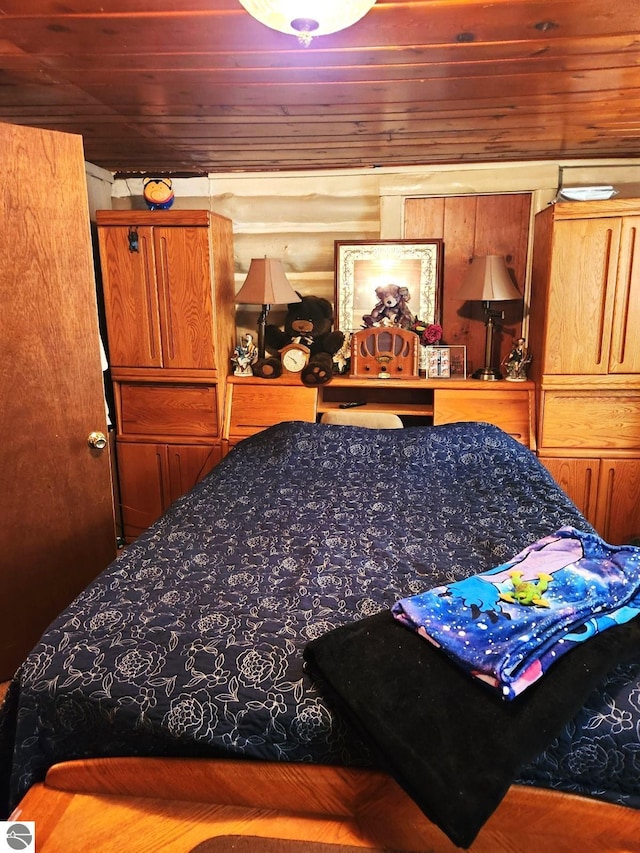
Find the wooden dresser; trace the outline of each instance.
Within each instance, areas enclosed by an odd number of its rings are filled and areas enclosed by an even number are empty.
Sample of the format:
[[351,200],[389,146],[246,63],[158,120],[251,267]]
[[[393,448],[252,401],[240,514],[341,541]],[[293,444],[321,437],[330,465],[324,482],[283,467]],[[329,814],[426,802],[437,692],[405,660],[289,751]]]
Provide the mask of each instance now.
[[612,200],[603,202],[557,203],[536,215],[529,342],[534,356],[530,375],[538,382],[538,448],[540,459],[603,537],[618,545],[640,535],[640,200]]
[[400,415],[406,424],[441,424],[459,421],[484,421],[499,426],[529,448],[535,449],[534,418],[534,386],[532,382],[487,382],[472,380],[436,380],[428,379],[396,380],[360,379],[348,377],[336,377],[328,384],[313,389],[302,385],[298,377],[281,377],[276,380],[232,376],[228,381],[223,437],[226,450],[244,438],[280,421],[297,420],[315,421],[323,412],[338,408],[341,403],[355,401],[364,402],[367,411],[390,412]]
[[97,211],[97,220],[111,375],[114,387],[116,426],[116,451],[125,541],[131,541],[161,515],[168,505],[202,478],[222,457],[222,416],[227,375],[235,337],[232,221],[203,210],[181,211]]

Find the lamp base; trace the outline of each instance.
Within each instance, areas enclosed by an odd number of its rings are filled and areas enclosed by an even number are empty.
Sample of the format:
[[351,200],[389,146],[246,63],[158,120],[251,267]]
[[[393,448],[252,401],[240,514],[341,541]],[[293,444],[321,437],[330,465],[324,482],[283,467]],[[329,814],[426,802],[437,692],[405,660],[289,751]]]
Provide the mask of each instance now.
[[502,379],[502,375],[499,371],[489,367],[483,367],[473,372],[472,377],[474,379],[489,381],[496,381]]

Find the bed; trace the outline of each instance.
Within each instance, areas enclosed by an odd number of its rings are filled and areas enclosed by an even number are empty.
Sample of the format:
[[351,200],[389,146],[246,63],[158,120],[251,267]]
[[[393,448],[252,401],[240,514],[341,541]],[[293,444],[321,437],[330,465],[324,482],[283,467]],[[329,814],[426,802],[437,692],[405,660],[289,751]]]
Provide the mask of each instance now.
[[[373,849],[413,850],[534,851],[553,838],[554,850],[635,850],[640,832],[640,654],[635,620],[599,651],[598,665],[586,680],[578,673],[577,693],[556,713],[544,702],[516,735],[529,743],[481,825],[463,837],[452,836],[427,817],[413,791],[371,732],[344,708],[307,653],[325,638],[386,621],[394,601],[437,585],[457,581],[500,564],[536,540],[564,526],[594,532],[531,452],[494,426],[478,423],[386,430],[294,422],[277,425],[240,443],[210,474],[129,547],[52,623],[12,681],[0,718],[5,814],[43,821],[55,811],[32,799],[34,790],[51,797],[87,794],[115,805],[149,796],[156,824],[166,804],[207,801],[218,808],[250,808],[342,826],[323,840]],[[486,689],[465,683],[463,693],[437,698],[450,715],[463,701],[469,721]],[[400,626],[403,642],[430,645]],[[367,664],[376,673],[376,644]],[[429,745],[417,760],[429,766]],[[455,757],[457,770],[464,769],[464,754]],[[401,686],[411,693],[414,673]],[[565,664],[569,682],[577,670]]]

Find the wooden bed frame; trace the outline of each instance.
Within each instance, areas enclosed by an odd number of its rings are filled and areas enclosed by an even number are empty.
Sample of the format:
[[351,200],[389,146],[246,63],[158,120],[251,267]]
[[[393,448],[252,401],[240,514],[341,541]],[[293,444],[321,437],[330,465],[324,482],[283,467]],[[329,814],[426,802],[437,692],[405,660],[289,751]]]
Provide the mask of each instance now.
[[[37,853],[62,853],[82,849],[103,853],[126,849],[127,853],[187,853],[202,842],[218,836],[241,835],[410,851],[414,853],[455,853],[460,850],[422,814],[416,805],[391,778],[380,772],[311,765],[211,759],[113,758],[67,762],[51,767],[44,783],[32,786],[10,819],[36,821]],[[470,853],[627,853],[638,850],[640,835],[640,811],[549,790],[513,785],[470,849]]]

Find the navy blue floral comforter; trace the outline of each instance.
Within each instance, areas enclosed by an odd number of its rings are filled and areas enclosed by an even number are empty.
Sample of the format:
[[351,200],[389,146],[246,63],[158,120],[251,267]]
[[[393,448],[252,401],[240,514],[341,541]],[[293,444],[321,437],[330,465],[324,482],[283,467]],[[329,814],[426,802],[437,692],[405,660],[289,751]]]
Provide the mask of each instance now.
[[[302,650],[308,642],[336,626],[380,612],[400,598],[491,568],[563,525],[592,530],[531,453],[492,425],[464,424],[396,430],[371,430],[296,422],[278,425],[243,442],[201,483],[179,501],[107,569],[50,626],[15,678],[0,723],[1,747],[8,759],[11,806],[57,761],[105,756],[225,756],[267,760],[374,766],[368,748],[330,708],[303,669]],[[521,771],[520,782],[582,793],[640,808],[640,654],[638,664],[615,669],[581,712],[537,761]]]

